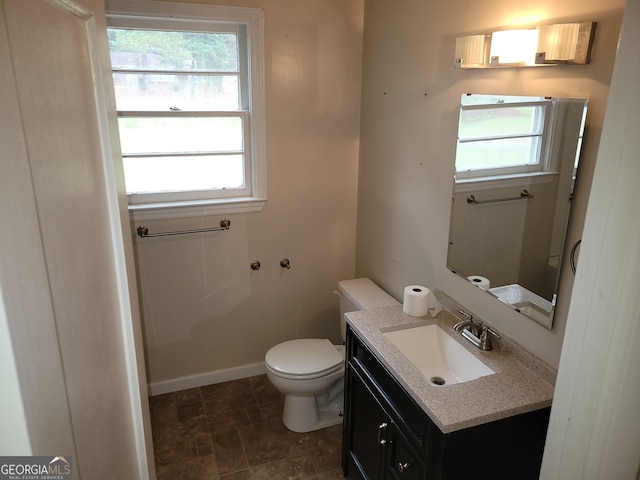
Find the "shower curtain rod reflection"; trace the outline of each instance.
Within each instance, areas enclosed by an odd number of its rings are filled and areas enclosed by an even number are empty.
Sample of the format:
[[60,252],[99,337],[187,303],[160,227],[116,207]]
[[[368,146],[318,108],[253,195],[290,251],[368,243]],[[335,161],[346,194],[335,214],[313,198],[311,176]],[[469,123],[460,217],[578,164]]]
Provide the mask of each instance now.
[[177,235],[209,232],[218,231],[229,230],[231,223],[229,219],[223,218],[220,222],[220,227],[215,227],[207,228],[190,230],[174,231],[167,232],[149,233],[149,229],[143,225],[139,225],[136,230],[138,235],[142,238]]

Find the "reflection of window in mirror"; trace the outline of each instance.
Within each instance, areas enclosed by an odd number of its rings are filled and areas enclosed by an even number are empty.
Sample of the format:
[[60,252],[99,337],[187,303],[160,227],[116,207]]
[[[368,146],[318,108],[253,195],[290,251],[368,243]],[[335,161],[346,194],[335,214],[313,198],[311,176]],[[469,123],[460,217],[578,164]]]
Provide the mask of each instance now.
[[456,157],[456,179],[519,174],[548,171],[555,167],[551,164],[547,150],[550,120],[553,114],[551,101],[542,97],[528,97],[477,95],[467,95],[462,97],[458,134],[458,143]]
[[582,118],[580,128],[578,136],[578,141],[576,151],[576,157],[575,155],[573,174],[572,178],[574,182],[576,177],[580,156],[582,149],[583,140],[586,121],[587,110],[587,106],[586,104],[583,111]]

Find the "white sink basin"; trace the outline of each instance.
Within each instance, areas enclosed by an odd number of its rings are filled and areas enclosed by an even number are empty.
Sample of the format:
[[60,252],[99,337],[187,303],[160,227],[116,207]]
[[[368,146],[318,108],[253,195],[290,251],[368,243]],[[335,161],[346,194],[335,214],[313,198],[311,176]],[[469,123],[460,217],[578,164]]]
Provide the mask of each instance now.
[[436,385],[449,385],[468,381],[496,373],[473,355],[437,325],[428,325],[384,333],[395,346],[419,369],[430,382]]

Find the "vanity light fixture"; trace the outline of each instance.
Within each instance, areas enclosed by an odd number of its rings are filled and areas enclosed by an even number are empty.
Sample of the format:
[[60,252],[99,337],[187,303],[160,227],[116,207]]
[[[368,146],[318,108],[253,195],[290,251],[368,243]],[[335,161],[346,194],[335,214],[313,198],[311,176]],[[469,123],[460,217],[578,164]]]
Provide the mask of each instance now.
[[581,23],[575,23],[544,25],[537,27],[538,33],[538,44],[536,56],[536,64],[588,64],[591,60],[591,52],[595,35],[597,22],[583,22]]
[[535,63],[538,34],[537,29],[518,29],[516,30],[508,30],[493,32],[491,36],[490,57],[490,65],[494,67],[507,65],[510,66],[529,66]]
[[455,57],[455,67],[464,69],[479,68],[514,67],[571,64],[589,64],[597,22],[583,22],[581,23],[572,23],[543,25],[533,28],[496,31],[491,34],[483,34],[460,37],[456,38]]
[[474,35],[462,37],[458,37],[456,40],[455,52],[456,64],[456,68],[481,68],[486,62],[488,48],[490,41],[492,35]]

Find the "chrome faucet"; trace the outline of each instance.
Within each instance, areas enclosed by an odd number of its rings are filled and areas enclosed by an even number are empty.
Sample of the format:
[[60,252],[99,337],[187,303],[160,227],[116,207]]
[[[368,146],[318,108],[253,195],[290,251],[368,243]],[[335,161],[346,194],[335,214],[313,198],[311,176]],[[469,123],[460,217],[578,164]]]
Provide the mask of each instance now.
[[461,335],[483,351],[488,351],[492,349],[491,336],[501,339],[500,335],[487,326],[483,326],[482,322],[477,322],[473,320],[473,315],[461,310],[458,312],[467,318],[466,320],[462,320],[457,323],[453,327],[455,331],[461,331]]
[[466,317],[466,320],[462,320],[457,323],[453,327],[455,331],[469,330],[473,333],[478,337],[480,336],[481,332],[482,322],[474,322],[473,315],[459,309],[459,313]]

